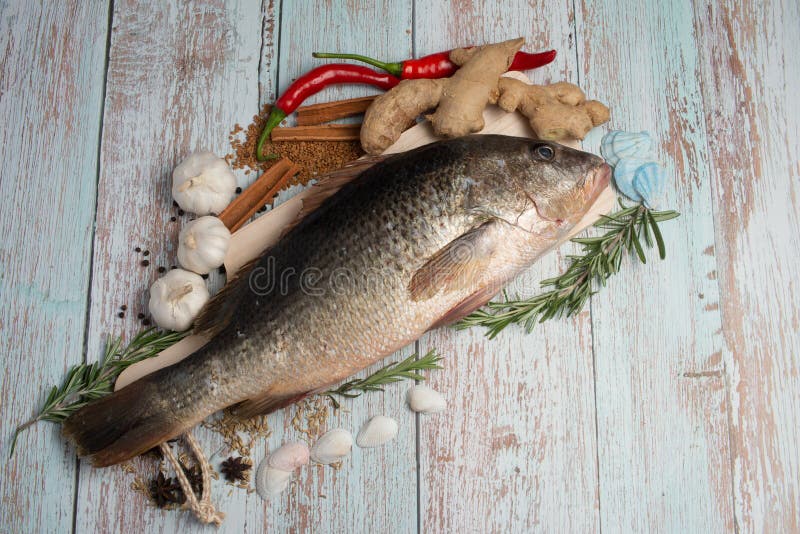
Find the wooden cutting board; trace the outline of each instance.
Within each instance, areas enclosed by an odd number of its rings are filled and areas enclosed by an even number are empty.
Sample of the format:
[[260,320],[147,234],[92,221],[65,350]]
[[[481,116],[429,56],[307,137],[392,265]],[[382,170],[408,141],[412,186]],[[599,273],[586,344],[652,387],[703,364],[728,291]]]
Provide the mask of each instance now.
[[[307,191],[303,191],[234,233],[225,263],[227,275],[231,277],[243,265],[260,255],[278,240],[284,227],[296,219],[302,207]],[[201,335],[190,335],[154,357],[128,367],[118,378],[115,385],[117,390],[150,373],[178,362],[199,349],[209,341]],[[484,113],[485,126],[480,134],[499,134],[524,137],[535,137],[526,120],[521,114],[505,112],[496,106],[488,106]],[[430,123],[425,121],[409,129],[391,146],[384,153],[389,154],[403,152],[439,140],[433,133]],[[594,204],[569,235],[554,244],[551,250],[595,223],[600,217],[613,209],[617,197],[608,186],[598,197]],[[516,78],[526,83],[532,83],[523,73],[511,72],[504,75]],[[580,148],[579,143],[565,143],[574,148]]]

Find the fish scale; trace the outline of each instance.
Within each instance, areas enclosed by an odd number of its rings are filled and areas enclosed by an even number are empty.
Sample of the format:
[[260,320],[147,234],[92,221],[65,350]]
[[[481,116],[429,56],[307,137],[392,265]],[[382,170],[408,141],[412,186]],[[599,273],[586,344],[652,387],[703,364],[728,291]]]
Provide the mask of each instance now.
[[608,181],[608,169],[598,157],[548,142],[495,135],[466,137],[432,144],[387,159],[362,172],[303,219],[228,290],[209,304],[211,310],[223,305],[235,308],[230,320],[206,346],[179,363],[148,376],[76,412],[65,424],[65,432],[96,465],[116,463],[180,434],[217,410],[237,404],[242,415],[268,412],[338,382],[412,342],[434,325],[451,321],[483,303],[573,227]]

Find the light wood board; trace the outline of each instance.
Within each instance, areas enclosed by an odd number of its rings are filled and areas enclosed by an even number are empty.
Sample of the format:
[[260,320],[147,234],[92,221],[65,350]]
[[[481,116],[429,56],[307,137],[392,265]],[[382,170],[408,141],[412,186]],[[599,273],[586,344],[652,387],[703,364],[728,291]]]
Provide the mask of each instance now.
[[[401,433],[393,446],[353,456],[343,470],[307,469],[294,491],[270,503],[215,483],[214,500],[228,515],[221,532],[368,532],[523,531],[528,532],[668,531],[715,532],[797,531],[800,506],[800,360],[798,205],[800,122],[792,97],[800,79],[800,66],[791,54],[800,38],[800,6],[788,0],[702,2],[695,0],[639,4],[614,0],[591,1],[275,2],[267,0],[137,3],[121,0],[87,1],[0,2],[0,219],[4,235],[0,245],[0,426],[6,455],[12,427],[40,407],[46,387],[60,382],[70,365],[99,357],[105,336],[134,333],[156,270],[140,268],[133,246],[150,247],[155,264],[172,265],[179,222],[170,224],[169,173],[174,163],[199,145],[225,153],[229,126],[248,123],[260,103],[271,101],[292,79],[317,64],[310,52],[321,49],[360,52],[391,60],[519,35],[529,38],[528,50],[559,49],[555,64],[529,73],[535,82],[570,80],[612,106],[612,128],[651,129],[658,141],[657,154],[676,177],[664,207],[680,209],[682,218],[662,225],[669,258],[639,266],[632,262],[575,319],[542,324],[530,336],[513,327],[491,342],[478,331],[437,330],[420,341],[415,349],[437,348],[448,357],[445,370],[430,373],[433,385],[448,395],[450,410],[432,417],[413,417],[404,406],[405,386],[345,403],[350,412],[330,423],[355,429],[371,414],[386,413],[401,420]],[[116,469],[99,471],[79,465],[53,424],[38,424],[20,437],[18,453],[0,466],[0,532],[207,532],[186,513],[156,511],[128,487],[133,478]],[[526,296],[538,291],[538,281],[563,269],[566,244],[519,279],[513,287]],[[255,454],[298,436],[290,424],[293,408],[269,416],[275,433]],[[310,103],[374,93],[365,86],[328,88]],[[217,450],[218,436],[197,431],[205,450]],[[583,146],[596,152],[601,131],[591,134]],[[124,320],[115,316],[123,302],[130,308]],[[240,186],[256,177],[239,172]]]

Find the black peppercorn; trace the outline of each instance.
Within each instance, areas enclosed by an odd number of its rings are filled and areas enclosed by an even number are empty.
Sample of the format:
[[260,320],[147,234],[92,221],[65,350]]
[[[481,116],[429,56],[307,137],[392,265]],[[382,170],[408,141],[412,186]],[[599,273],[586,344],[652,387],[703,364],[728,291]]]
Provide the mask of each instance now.
[[150,252],[149,250],[146,250],[143,252],[143,256],[149,256]]
[[242,193],[242,189],[241,187],[237,187],[235,191],[236,194],[238,194]]
[[125,316],[124,312],[120,312],[117,314],[119,318],[124,318]]
[[178,215],[181,216],[183,216],[185,214],[184,210],[180,209],[178,211]]
[[135,252],[140,253],[142,249],[138,246],[134,248]]
[[150,264],[149,260],[142,260],[141,265],[144,267],[150,266],[148,265]]
[[158,267],[158,272],[160,273],[164,273],[166,270],[166,268],[162,266]]
[[138,320],[139,318],[140,320],[145,318],[145,315],[142,313],[138,313],[137,316]]

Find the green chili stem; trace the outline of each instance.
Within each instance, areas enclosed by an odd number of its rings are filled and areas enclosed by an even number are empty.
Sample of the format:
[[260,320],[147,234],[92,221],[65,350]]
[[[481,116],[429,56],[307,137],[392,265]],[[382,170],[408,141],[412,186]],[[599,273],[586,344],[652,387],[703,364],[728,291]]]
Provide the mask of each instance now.
[[342,53],[335,53],[315,52],[311,55],[316,58],[335,59],[349,59],[363,62],[371,65],[386,71],[393,75],[402,78],[403,64],[400,62],[391,63],[382,61],[366,56],[356,54]]
[[256,150],[256,159],[259,161],[264,161],[277,158],[278,154],[271,154],[263,155],[262,153],[265,142],[269,139],[271,131],[284,119],[286,118],[286,113],[276,106],[273,106],[259,138]]

